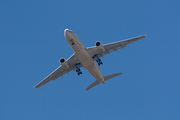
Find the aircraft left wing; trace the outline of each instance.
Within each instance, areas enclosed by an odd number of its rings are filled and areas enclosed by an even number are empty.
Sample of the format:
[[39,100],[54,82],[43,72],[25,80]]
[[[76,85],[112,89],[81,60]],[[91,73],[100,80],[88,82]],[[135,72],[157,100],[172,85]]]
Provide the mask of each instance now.
[[105,56],[103,55],[109,54],[114,51],[118,51],[116,50],[126,47],[126,45],[130,44],[131,43],[139,40],[146,37],[146,34],[144,35],[132,38],[125,40],[120,41],[108,44],[103,45],[105,51],[100,51],[99,48],[98,50],[96,46],[87,48],[87,50],[93,59],[95,60],[99,58]]
[[34,88],[37,88],[47,83],[52,80],[55,80],[60,77],[67,73],[71,72],[70,71],[75,69],[78,68],[82,67],[82,66],[79,62],[75,55],[74,54],[69,58],[68,57],[67,62],[69,66],[69,68],[67,69],[61,65],[62,66],[60,66],[48,76],[36,85],[35,84]]

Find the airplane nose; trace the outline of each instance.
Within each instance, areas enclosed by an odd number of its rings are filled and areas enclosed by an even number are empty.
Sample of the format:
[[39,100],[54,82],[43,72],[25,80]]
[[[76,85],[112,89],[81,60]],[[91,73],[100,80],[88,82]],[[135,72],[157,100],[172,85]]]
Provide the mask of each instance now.
[[65,35],[69,29],[65,29],[64,32]]
[[64,32],[66,34],[71,33],[73,32],[69,29],[65,29]]
[[70,29],[65,29],[64,32],[66,32]]
[[68,33],[69,29],[65,29],[64,32],[64,36],[66,37]]

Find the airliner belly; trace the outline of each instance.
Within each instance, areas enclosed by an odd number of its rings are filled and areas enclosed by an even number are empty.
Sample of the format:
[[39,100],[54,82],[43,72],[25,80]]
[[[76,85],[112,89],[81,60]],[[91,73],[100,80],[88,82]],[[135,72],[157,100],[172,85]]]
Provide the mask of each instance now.
[[89,73],[95,78],[101,82],[104,83],[104,78],[101,72],[101,71],[95,62],[91,57],[87,51],[87,50],[80,40],[76,34],[71,31],[67,29],[66,31],[65,29],[65,37],[68,43],[71,47],[73,50],[75,54],[75,55],[83,67],[88,70]]
[[88,71],[93,77],[102,82],[104,82],[103,76],[99,68],[92,58],[91,57],[87,51],[85,47],[84,49],[79,50],[81,51],[75,52],[75,54],[76,56],[84,68],[88,70]]
[[94,62],[89,54],[86,50],[86,48],[82,49],[80,51],[76,52],[75,53],[76,56],[82,65],[83,67],[87,68],[87,66],[88,66]]

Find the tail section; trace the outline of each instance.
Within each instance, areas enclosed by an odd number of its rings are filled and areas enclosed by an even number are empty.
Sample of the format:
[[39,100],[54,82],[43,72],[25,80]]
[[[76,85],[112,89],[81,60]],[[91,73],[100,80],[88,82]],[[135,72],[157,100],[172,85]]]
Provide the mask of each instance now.
[[[104,81],[108,80],[112,78],[122,74],[123,73],[114,73],[116,74],[109,75],[104,77]],[[91,85],[86,88],[86,90],[88,90],[93,87],[99,84],[100,83],[102,83],[97,80],[96,81],[91,84]]]

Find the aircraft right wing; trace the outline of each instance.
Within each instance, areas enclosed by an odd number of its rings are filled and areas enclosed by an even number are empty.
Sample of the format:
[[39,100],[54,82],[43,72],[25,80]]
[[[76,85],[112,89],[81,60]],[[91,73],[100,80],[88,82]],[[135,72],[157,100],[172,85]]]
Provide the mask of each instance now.
[[60,77],[67,73],[68,73],[72,70],[75,70],[77,68],[83,67],[82,66],[79,62],[75,55],[74,54],[69,58],[68,58],[67,62],[69,66],[69,68],[67,69],[64,67],[62,65],[57,68],[57,69],[44,79],[35,86],[33,87],[36,88],[37,88],[47,83],[52,80],[55,80]]
[[144,35],[132,38],[129,39],[116,42],[103,45],[103,46],[105,50],[104,52],[103,52],[98,49],[97,48],[96,46],[87,48],[87,50],[93,59],[95,60],[99,58],[105,56],[103,55],[109,54],[114,51],[118,51],[116,50],[126,47],[126,45],[130,44],[131,43],[139,40],[146,37],[146,34]]

